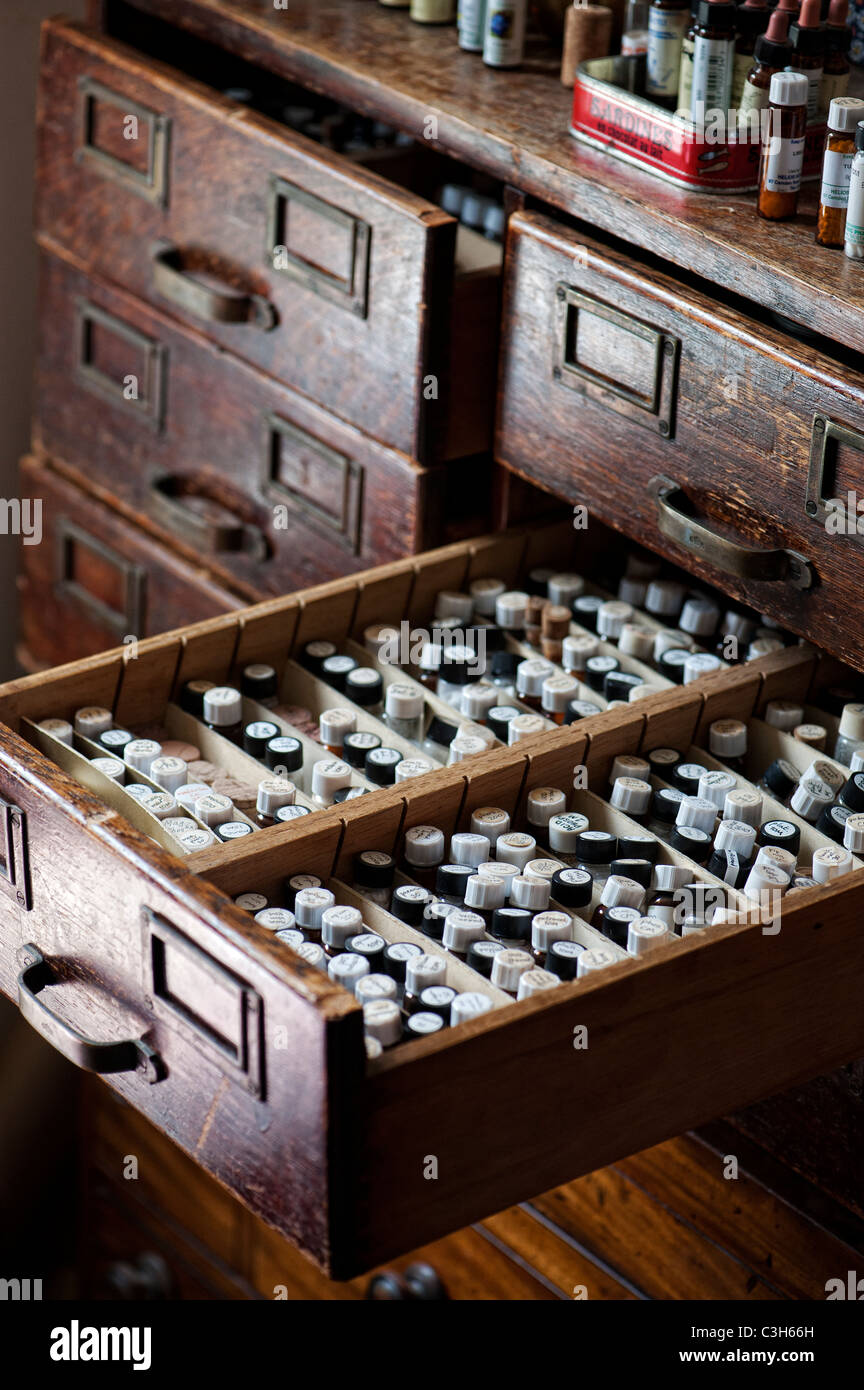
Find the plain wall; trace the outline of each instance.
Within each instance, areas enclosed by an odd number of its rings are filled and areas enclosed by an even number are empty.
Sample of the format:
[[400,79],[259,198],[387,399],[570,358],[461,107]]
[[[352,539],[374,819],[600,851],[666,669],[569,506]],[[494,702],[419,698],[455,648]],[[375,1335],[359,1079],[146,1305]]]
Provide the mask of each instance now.
[[[44,17],[61,12],[79,18],[84,16],[85,0],[0,0],[0,43],[3,77],[0,89],[0,201],[0,299],[3,326],[0,347],[0,498],[17,497],[17,463],[29,445],[32,371],[35,336],[36,262],[33,240],[33,170],[35,154],[35,109],[40,23]],[[0,682],[14,675],[14,648],[16,617],[15,578],[18,556],[18,537],[0,534],[0,591],[8,597],[0,606]]]

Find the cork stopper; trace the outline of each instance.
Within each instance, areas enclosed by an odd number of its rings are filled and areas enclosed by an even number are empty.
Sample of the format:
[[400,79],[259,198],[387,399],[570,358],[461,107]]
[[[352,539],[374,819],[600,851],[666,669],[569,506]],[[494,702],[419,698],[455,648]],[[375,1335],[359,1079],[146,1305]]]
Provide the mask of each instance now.
[[607,56],[610,50],[613,26],[613,9],[607,6],[574,4],[568,8],[565,18],[564,41],[561,71],[561,81],[567,87],[572,87],[575,81],[578,65],[588,60]]

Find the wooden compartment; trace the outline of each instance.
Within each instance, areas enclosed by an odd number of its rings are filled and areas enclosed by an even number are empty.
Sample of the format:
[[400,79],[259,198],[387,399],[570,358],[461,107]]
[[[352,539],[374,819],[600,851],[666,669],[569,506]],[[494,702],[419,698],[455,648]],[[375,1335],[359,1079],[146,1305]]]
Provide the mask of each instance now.
[[[211,341],[303,393],[376,440],[424,463],[455,453],[479,452],[491,442],[500,269],[475,270],[456,254],[456,222],[440,208],[174,69],[75,23],[51,20],[43,30],[37,230],[43,242],[206,335]],[[462,358],[452,345],[470,352],[475,390],[467,395],[454,375]]]
[[860,492],[864,481],[864,373],[781,333],[596,243],[579,231],[538,213],[519,213],[511,219],[506,257],[505,326],[496,456],[504,464],[682,565],[698,562],[702,578],[859,666],[864,629],[852,598],[864,575],[860,535],[826,527],[826,502]]
[[749,717],[768,698],[810,681],[814,658],[795,649],[637,702],[321,813],[179,861],[54,765],[21,736],[28,721],[70,712],[84,703],[108,704],[128,724],[147,718],[178,682],[197,674],[223,679],[235,665],[328,633],[356,632],[390,605],[423,614],[437,589],[483,574],[519,574],[527,558],[551,555],[550,537],[539,532],[508,534],[458,546],[141,643],[134,663],[117,651],[10,684],[0,690],[0,790],[6,835],[0,906],[0,985],[37,1028],[80,1064],[106,1072],[109,1084],[264,1220],[299,1245],[333,1276],[345,1278],[520,1200],[860,1055],[864,1048],[860,873],[786,901],[777,932],[748,921],[714,927],[521,1003],[505,1003],[484,1016],[366,1063],[358,1002],[274,939],[229,900],[232,895],[303,870],[342,881],[359,848],[396,849],[406,826],[436,821],[449,833],[479,805],[502,805],[518,820],[527,790],[536,786],[570,787],[577,764],[599,786],[615,754],[666,744],[689,747],[715,717]]

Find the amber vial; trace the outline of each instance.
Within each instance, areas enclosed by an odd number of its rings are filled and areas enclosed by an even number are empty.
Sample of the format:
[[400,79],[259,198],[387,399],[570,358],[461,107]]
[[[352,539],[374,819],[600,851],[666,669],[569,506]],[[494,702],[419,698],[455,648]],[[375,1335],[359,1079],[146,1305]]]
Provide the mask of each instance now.
[[855,132],[858,123],[864,119],[864,100],[845,97],[831,100],[824,150],[820,199],[817,221],[816,243],[828,247],[842,248],[844,244],[852,161],[855,153]]
[[769,109],[771,113],[770,134],[762,146],[757,203],[758,215],[769,220],[785,220],[794,217],[797,211],[806,135],[808,79],[803,73],[784,71],[772,75],[769,92]]

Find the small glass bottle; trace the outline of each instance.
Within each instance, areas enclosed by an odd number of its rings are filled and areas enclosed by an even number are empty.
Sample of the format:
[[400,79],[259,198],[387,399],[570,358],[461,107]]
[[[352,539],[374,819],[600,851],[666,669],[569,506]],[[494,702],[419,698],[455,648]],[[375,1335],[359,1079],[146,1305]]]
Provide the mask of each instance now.
[[521,976],[534,968],[535,962],[533,956],[529,952],[513,948],[505,948],[494,956],[492,965],[491,982],[493,986],[516,997]]
[[272,933],[295,929],[295,916],[289,909],[269,907],[258,911],[254,915],[254,921]]
[[383,679],[380,673],[372,667],[359,665],[347,673],[344,692],[347,698],[371,715],[379,714],[383,708],[384,690]]
[[358,664],[354,658],[346,654],[337,652],[334,654],[326,657],[321,665],[320,676],[322,680],[340,693],[344,693],[348,674],[356,668]]
[[359,770],[364,770],[368,753],[382,746],[382,741],[379,735],[370,732],[357,730],[346,734],[343,743],[341,753],[342,758],[353,767]]
[[798,741],[817,751],[824,751],[827,745],[828,731],[824,726],[813,723],[805,723],[796,726],[793,732],[793,737]]
[[236,743],[240,743],[242,739],[242,695],[236,688],[225,686],[213,686],[203,694],[203,721],[207,727]]
[[334,757],[341,757],[345,737],[356,730],[357,717],[355,712],[347,708],[338,707],[322,711],[319,717],[318,740]]
[[771,12],[766,0],[746,0],[737,7],[737,30],[730,97],[730,106],[736,109],[740,107],[746,80],[754,62],[756,42],[767,29]]
[[541,688],[540,707],[542,713],[556,724],[561,725],[565,723],[569,704],[579,697],[580,683],[574,676],[566,674],[549,675],[543,680]]
[[269,741],[265,750],[264,761],[270,770],[277,771],[282,775],[289,776],[296,773],[302,773],[303,765],[303,746],[298,738],[288,735],[279,735]]
[[280,737],[280,727],[272,721],[266,721],[254,721],[245,725],[243,729],[241,745],[250,756],[263,763],[266,758],[267,745],[274,739]]
[[445,918],[442,945],[458,959],[465,961],[471,944],[484,938],[486,934],[486,922],[478,912],[456,906]]
[[816,121],[825,114],[822,106],[821,91],[824,66],[825,40],[821,14],[822,0],[803,0],[797,19],[792,21],[789,34],[793,50],[791,66],[805,76],[808,86],[806,97],[806,121]]
[[790,797],[790,809],[809,822],[814,823],[823,811],[834,802],[834,792],[832,787],[818,777],[806,773],[801,779]]
[[850,65],[849,56],[852,38],[852,32],[847,23],[849,7],[848,0],[830,0],[824,35],[826,44],[821,95],[823,110],[827,110],[833,100],[846,97],[850,78]]
[[447,970],[445,957],[438,954],[424,954],[411,957],[406,963],[406,972],[403,1005],[408,1013],[415,1013],[421,1010],[420,997],[425,989],[445,987]]
[[[769,108],[771,115],[771,134],[762,145],[757,202],[757,215],[769,220],[787,220],[796,216],[806,140],[807,116],[808,78],[801,72],[777,72],[771,78],[769,92]],[[814,0],[818,11],[819,0]]]
[[629,57],[647,53],[648,45],[649,0],[627,0],[627,5],[621,41],[621,55]]
[[747,726],[743,721],[731,719],[715,720],[709,727],[708,734],[709,751],[732,771],[742,776],[746,776],[746,761],[748,733]]
[[184,760],[178,757],[163,755],[153,760],[150,766],[149,776],[163,791],[172,794],[188,782],[188,767]]
[[368,962],[370,973],[378,973],[383,971],[384,954],[387,943],[379,934],[366,928],[359,933],[349,937],[346,943],[346,952],[359,955]]
[[791,732],[794,727],[804,719],[804,709],[799,703],[787,700],[774,700],[768,702],[762,716],[763,720],[771,726],[786,732]]
[[397,769],[403,761],[402,753],[398,750],[383,745],[372,749],[367,753],[364,765],[364,775],[377,786],[389,786],[395,784]]
[[635,777],[619,777],[614,782],[610,797],[610,804],[615,808],[639,824],[647,825],[649,820],[653,793],[651,783]]
[[96,706],[88,706],[76,710],[74,714],[74,732],[92,741],[97,741],[100,735],[112,727],[113,723],[113,715],[110,709]]
[[331,958],[328,965],[328,976],[353,995],[359,980],[370,973],[369,963],[361,956],[347,952],[343,952]]
[[325,640],[313,640],[305,645],[300,656],[301,663],[315,675],[320,676],[322,672],[324,661],[337,654],[336,648],[332,642]]
[[649,15],[645,91],[648,99],[671,110],[676,108],[680,68],[682,40],[689,25],[689,0],[651,0]]
[[[293,910],[297,926],[303,930],[308,940],[318,942],[323,940],[328,956],[345,949],[345,941],[362,928],[362,918],[358,909],[341,905],[337,907],[333,893],[321,886],[315,887],[311,886],[298,890],[294,898]],[[324,935],[324,926],[329,922],[330,939]],[[345,932],[339,933],[340,926],[344,926]]]
[[567,865],[575,866],[578,853],[581,833],[589,828],[589,820],[584,814],[576,812],[552,815],[546,827],[546,840],[551,851]]
[[855,133],[858,123],[864,120],[864,100],[843,97],[831,100],[823,155],[822,176],[817,222],[816,241],[823,246],[839,248],[844,246],[852,166],[855,152]]
[[396,866],[394,858],[388,852],[373,850],[364,850],[355,856],[353,863],[353,887],[369,900],[383,907],[389,906]]
[[[638,909],[637,916],[641,914],[646,897],[644,885],[634,880],[616,874],[610,876],[604,885],[599,902],[591,918],[591,925],[605,934],[605,920],[610,909],[621,907]],[[622,941],[612,937],[618,945],[626,946],[626,933]]]
[[596,885],[601,888],[609,876],[611,863],[617,853],[617,837],[608,831],[588,829],[581,832],[578,837],[578,844],[573,867],[584,869],[590,873]]
[[493,911],[490,927],[491,935],[499,944],[509,948],[527,949],[531,939],[533,913],[525,908],[508,906]]
[[839,724],[838,735],[834,746],[833,757],[839,762],[849,766],[854,753],[860,749],[864,751],[864,703],[851,703],[844,704]]
[[[273,777],[261,780],[257,786],[256,803],[256,819],[258,824],[265,828],[276,823],[276,814],[282,807],[294,805],[296,797],[296,787],[287,779]],[[201,801],[195,806],[196,814],[200,814]]]
[[594,691],[602,693],[606,678],[611,672],[619,670],[621,663],[617,658],[605,655],[591,657],[586,661],[584,675],[585,683]]
[[443,863],[446,847],[446,841],[443,833],[438,827],[427,825],[417,825],[410,828],[405,832],[403,854],[407,874],[419,884],[430,890],[435,889],[437,870]]
[[123,750],[127,743],[133,740],[134,736],[131,732],[118,728],[109,728],[100,733],[96,741],[109,755],[122,758]]
[[242,695],[270,709],[275,708],[279,702],[277,670],[265,663],[253,663],[243,668],[240,687]]
[[[150,739],[134,739],[124,745],[123,752],[123,761],[125,765],[140,774],[149,776],[152,763],[162,756],[162,745],[157,741]],[[207,787],[208,793],[211,788]]]
[[760,847],[773,847],[782,849],[790,854],[793,858],[797,857],[800,848],[801,832],[800,828],[795,822],[779,819],[764,822],[759,828],[757,839]]
[[740,821],[758,827],[761,822],[762,814],[763,798],[758,791],[748,788],[739,787],[730,792],[725,798],[722,815],[724,819]]
[[333,758],[325,758],[313,763],[311,778],[311,797],[320,806],[326,808],[332,804],[336,791],[343,787],[351,787],[353,774],[350,766],[342,760]]
[[394,683],[387,687],[385,699],[385,711],[383,722],[396,734],[406,740],[419,743],[423,738],[424,700],[422,693],[413,686],[403,683]]
[[[699,123],[704,123],[707,112],[725,112],[729,110],[734,68],[737,9],[733,0],[699,0],[694,29],[693,71],[690,108],[700,118]],[[682,629],[690,631],[684,624],[682,615]]]

